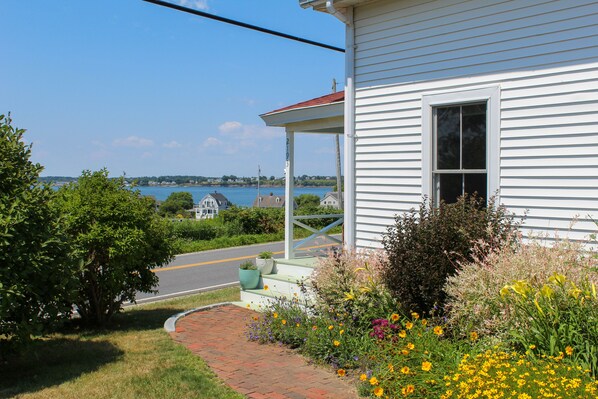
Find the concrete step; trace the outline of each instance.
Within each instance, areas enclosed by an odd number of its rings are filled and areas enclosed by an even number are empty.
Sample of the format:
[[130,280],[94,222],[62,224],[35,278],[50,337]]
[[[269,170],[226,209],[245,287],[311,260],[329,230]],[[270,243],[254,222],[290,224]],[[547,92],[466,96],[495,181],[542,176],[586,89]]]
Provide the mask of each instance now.
[[302,285],[309,289],[310,284],[307,278],[303,278],[299,277],[280,274],[270,274],[262,276],[261,287],[265,289],[267,287],[270,292],[275,295],[290,296],[298,295],[302,297],[303,293],[301,287]]
[[275,274],[283,275],[292,276],[300,278],[304,278],[309,277],[317,266],[318,259],[314,257],[307,257],[305,258],[299,258],[290,260],[286,259],[276,259],[274,269]]

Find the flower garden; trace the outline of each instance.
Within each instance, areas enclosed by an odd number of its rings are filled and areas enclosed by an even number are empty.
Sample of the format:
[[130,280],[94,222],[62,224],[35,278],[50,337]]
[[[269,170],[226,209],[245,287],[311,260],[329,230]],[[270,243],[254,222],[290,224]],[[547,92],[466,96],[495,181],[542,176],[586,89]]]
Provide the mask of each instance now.
[[514,216],[492,203],[482,207],[476,197],[463,197],[456,203],[435,208],[424,202],[420,210],[398,217],[384,237],[384,251],[330,253],[303,286],[308,299],[278,299],[248,326],[248,339],[267,344],[282,344],[295,348],[315,362],[330,365],[340,378],[353,380],[364,397],[400,398],[584,398],[598,398],[598,257],[588,245],[561,240],[548,245],[539,240],[522,242]]

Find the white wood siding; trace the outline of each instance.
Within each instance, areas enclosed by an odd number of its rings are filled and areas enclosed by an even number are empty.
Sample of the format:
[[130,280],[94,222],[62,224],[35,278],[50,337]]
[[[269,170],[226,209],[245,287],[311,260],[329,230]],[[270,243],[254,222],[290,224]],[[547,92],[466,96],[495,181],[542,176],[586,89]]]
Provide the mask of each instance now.
[[[500,86],[500,201],[518,214],[528,213],[524,229],[529,232],[565,235],[580,240],[597,229],[587,216],[598,219],[598,1],[570,0],[553,1],[539,0],[513,1],[489,0],[381,0],[355,9],[356,157],[356,225],[357,245],[379,247],[381,236],[397,214],[418,206],[422,196],[422,95]],[[578,221],[569,232],[571,220],[577,216]]]

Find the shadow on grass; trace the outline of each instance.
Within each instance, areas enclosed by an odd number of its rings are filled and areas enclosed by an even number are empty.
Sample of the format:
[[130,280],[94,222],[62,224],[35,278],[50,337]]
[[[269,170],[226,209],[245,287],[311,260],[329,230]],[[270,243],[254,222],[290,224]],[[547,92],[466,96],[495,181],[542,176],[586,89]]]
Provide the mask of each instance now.
[[111,343],[107,341],[91,341],[69,338],[50,338],[34,341],[20,356],[8,357],[6,364],[0,364],[0,398],[8,398],[20,394],[37,391],[63,383],[74,379],[85,373],[94,371],[106,364],[117,361],[123,356],[123,352]]

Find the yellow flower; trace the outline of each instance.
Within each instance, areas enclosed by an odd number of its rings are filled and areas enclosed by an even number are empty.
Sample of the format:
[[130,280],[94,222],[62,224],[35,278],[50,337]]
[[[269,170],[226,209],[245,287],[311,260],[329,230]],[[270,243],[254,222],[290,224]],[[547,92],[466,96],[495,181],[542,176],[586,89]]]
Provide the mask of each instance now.
[[316,331],[318,327],[315,325],[312,326],[312,331]]
[[287,321],[284,319],[282,319],[281,322],[284,326],[285,325],[287,324]]
[[329,325],[328,328],[330,330],[331,330],[335,327],[333,325]]
[[529,346],[530,351],[531,350],[532,350],[536,349],[536,345],[532,344]]
[[401,330],[399,333],[399,337],[401,338],[405,338],[406,336],[406,332],[405,330]]
[[413,328],[413,323],[409,322],[407,322],[405,326],[405,328],[409,330]]
[[412,318],[416,320],[419,319],[420,316],[419,315],[417,312],[412,312],[411,314]]
[[499,292],[501,297],[506,297],[509,293],[509,286],[505,285],[504,288],[503,286]]
[[409,350],[413,350],[415,347],[416,346],[412,343],[408,343],[406,346]]
[[435,333],[438,337],[439,336],[443,334],[443,330],[441,326],[437,326],[433,328],[434,335]]
[[341,329],[339,332],[340,335],[343,335],[344,331],[344,329]]
[[422,363],[422,367],[421,367],[423,371],[430,371],[431,367],[432,367],[432,363],[427,361],[425,361]]
[[403,366],[405,367],[402,367],[400,371],[401,371],[401,373],[405,374],[409,374],[410,370],[411,369],[407,366]]
[[296,323],[296,327],[300,327],[300,323]]
[[574,350],[573,349],[571,346],[567,346],[565,349],[565,353],[569,356],[571,356],[572,355]]
[[369,383],[373,386],[378,384],[379,383],[377,378],[374,376],[370,378]]
[[352,290],[349,292],[347,292],[346,291],[344,300],[347,301],[351,301],[355,299],[355,296]]
[[338,376],[343,377],[346,375],[346,371],[343,369],[338,369],[337,372]]
[[248,304],[247,303],[246,308],[250,308],[250,304]]
[[422,319],[421,323],[423,327],[427,326],[428,322],[426,319]]
[[394,313],[390,316],[391,321],[395,322],[399,320],[399,318],[400,318],[398,314]]
[[544,285],[540,291],[541,295],[548,298],[552,297],[553,293],[554,293],[553,289],[549,286],[548,285]]
[[404,396],[406,396],[414,392],[415,389],[413,385],[410,384],[405,387],[403,387],[401,391]]
[[560,285],[562,285],[565,283],[566,279],[567,278],[563,275],[556,273],[554,273],[549,279],[550,282],[553,283]]
[[367,375],[365,374],[361,374],[359,378],[361,382],[362,381],[366,381],[367,379]]
[[278,318],[278,313],[276,312],[273,313],[273,318],[276,318],[274,319]]
[[263,289],[266,291],[269,290],[269,286],[268,285],[264,285]]
[[334,340],[333,343],[334,346],[336,347],[340,346],[341,343],[337,340]]
[[367,287],[362,287],[359,289],[361,293],[368,293],[372,291],[371,288]]
[[384,392],[383,388],[379,387],[376,387],[374,390],[374,395],[378,397],[380,397],[382,396]]
[[476,341],[478,338],[478,333],[474,331],[470,333],[470,337],[471,341]]
[[407,355],[409,354],[409,350],[405,349],[402,349],[401,353],[406,356]]
[[391,373],[394,372],[394,368],[393,364],[388,364],[388,368]]

